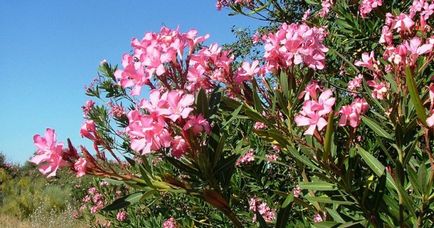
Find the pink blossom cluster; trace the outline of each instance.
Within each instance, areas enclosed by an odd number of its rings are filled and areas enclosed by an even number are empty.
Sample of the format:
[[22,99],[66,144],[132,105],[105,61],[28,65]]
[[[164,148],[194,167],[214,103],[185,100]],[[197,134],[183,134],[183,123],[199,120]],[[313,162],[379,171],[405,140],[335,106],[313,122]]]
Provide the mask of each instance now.
[[331,0],[322,0],[321,3],[321,7],[322,7],[320,11],[319,12],[320,17],[326,17],[330,11],[331,8],[333,4],[333,1]]
[[254,161],[254,151],[255,150],[251,149],[243,155],[238,158],[236,162],[236,166],[238,166],[238,167],[245,164],[248,164]]
[[256,213],[259,213],[263,218],[265,222],[269,223],[276,219],[276,212],[275,210],[270,208],[265,202],[261,202],[261,200],[255,197],[254,197],[249,200],[249,210],[255,213],[253,217],[253,222],[257,222],[255,221],[257,220]]
[[63,166],[67,166],[69,164],[63,160],[63,143],[57,143],[56,135],[54,129],[47,128],[45,133],[45,137],[43,137],[38,134],[33,137],[34,143],[37,148],[34,157],[31,158],[30,162],[37,164],[40,172],[48,177],[55,176],[58,169]]
[[362,18],[366,18],[369,13],[376,8],[380,6],[382,6],[382,0],[363,0],[361,4],[359,6],[359,12]]
[[318,92],[321,90],[316,81],[312,81],[306,88],[304,92],[306,94],[310,94],[307,96],[305,95],[305,100],[303,104],[302,110],[296,115],[294,120],[297,126],[308,126],[307,130],[303,133],[306,135],[313,135],[316,130],[320,131],[327,125],[327,121],[325,117],[334,110],[332,108],[335,102],[335,98],[331,96],[334,94],[330,89],[324,91],[317,97]]
[[251,64],[247,62],[243,62],[241,67],[238,70],[235,76],[234,81],[237,83],[242,83],[246,81],[251,81],[255,75],[259,73],[260,71],[259,65],[259,61],[257,60],[256,60],[251,63]]
[[297,186],[293,188],[292,192],[294,196],[294,197],[298,198],[300,196],[301,192],[301,188],[297,185]]
[[151,79],[153,76],[160,77],[164,77],[168,73],[166,65],[171,65],[175,68],[181,70],[182,66],[179,61],[186,58],[186,56],[192,54],[196,47],[208,38],[208,35],[202,36],[197,36],[197,30],[191,30],[186,33],[181,33],[177,30],[173,30],[163,27],[159,33],[146,33],[142,40],[134,39],[132,40],[131,44],[133,48],[133,54],[124,54],[122,61],[123,70],[118,69],[115,73],[115,77],[119,80],[120,85],[125,88],[129,87],[133,87],[132,91],[132,95],[139,95],[142,87],[145,85],[151,85]]
[[313,218],[314,223],[318,223],[323,221],[323,219],[320,213],[316,213]]
[[363,75],[362,74],[358,74],[358,75],[348,82],[347,89],[351,92],[353,92],[350,94],[354,96],[358,89],[361,88],[363,79]]
[[169,127],[174,124],[180,126],[182,130],[186,132],[191,131],[193,135],[203,132],[209,133],[210,129],[209,122],[200,115],[191,115],[194,99],[193,95],[186,93],[181,90],[173,90],[162,93],[158,90],[151,90],[148,100],[144,99],[140,104],[141,108],[147,112],[143,114],[138,110],[133,110],[128,113],[129,124],[126,131],[131,140],[131,149],[142,154],[147,154],[162,148],[172,147],[172,155],[176,157],[182,156],[187,150],[189,146],[185,137],[183,137],[184,134],[172,136],[172,129]]
[[388,60],[391,63],[397,66],[401,66],[403,70],[406,65],[414,66],[419,56],[429,53],[432,53],[434,42],[434,38],[428,38],[427,42],[423,42],[421,38],[417,37],[413,37],[412,39],[403,41],[404,42],[396,46],[387,46],[385,51],[383,55],[384,59]]
[[264,44],[265,51],[264,56],[266,63],[266,67],[268,71],[274,71],[291,66],[302,64],[307,67],[322,70],[325,66],[325,54],[329,49],[323,44],[326,34],[325,30],[323,28],[311,27],[305,24],[282,24],[277,32],[268,34],[265,38],[265,46]]
[[339,121],[339,126],[346,126],[348,125],[354,128],[355,128],[360,125],[362,115],[368,110],[369,106],[365,99],[363,98],[357,98],[349,105],[344,106],[340,109],[339,114],[341,114],[341,117]]
[[125,112],[123,106],[115,103],[109,102],[109,104],[108,104],[110,107],[111,108],[110,113],[113,117],[118,118],[120,118],[125,115]]
[[89,101],[86,101],[84,106],[82,106],[82,108],[84,116],[87,116],[94,106],[95,104],[95,102],[91,100],[87,100]]
[[162,224],[162,228],[177,228],[179,227],[177,223],[176,224],[176,220],[172,217],[168,219]]
[[[430,38],[424,39],[413,35],[415,31],[425,33],[430,29],[426,22],[434,12],[434,4],[423,0],[414,0],[412,5],[410,7],[409,13],[402,12],[398,15],[394,15],[390,13],[387,13],[385,23],[382,29],[381,36],[379,42],[385,45],[386,50],[383,54],[383,58],[385,59],[393,65],[401,70],[405,68],[405,66],[414,66],[418,57],[422,55],[431,54],[434,43],[434,38]],[[399,37],[403,41],[399,44],[395,46],[394,37]],[[395,36],[393,32],[397,32],[400,36]]]
[[80,207],[80,211],[82,211],[89,207],[85,204],[89,204],[90,208],[90,212],[93,214],[97,213],[100,210],[104,207],[104,198],[101,193],[99,193],[97,189],[94,187],[90,187],[87,192],[88,194],[83,197],[82,201],[84,204]]
[[[233,77],[231,67],[234,58],[229,51],[225,50],[221,47],[216,44],[213,44],[208,47],[204,47],[196,53],[192,54],[190,58],[188,71],[187,74],[188,84],[186,87],[187,90],[192,91],[196,91],[202,88],[205,89],[211,89],[220,83],[233,84]],[[249,70],[253,69],[253,73],[256,70],[254,65],[250,66],[249,64]],[[246,73],[252,73],[250,71]]]
[[126,211],[122,210],[121,210],[117,213],[116,218],[118,221],[122,222],[126,220],[128,216]]

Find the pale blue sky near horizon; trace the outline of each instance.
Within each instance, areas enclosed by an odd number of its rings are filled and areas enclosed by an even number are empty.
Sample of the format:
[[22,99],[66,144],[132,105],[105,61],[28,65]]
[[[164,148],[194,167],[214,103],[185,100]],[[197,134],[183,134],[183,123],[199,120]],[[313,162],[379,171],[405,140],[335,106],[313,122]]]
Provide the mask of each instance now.
[[216,42],[222,44],[236,40],[230,30],[234,26],[255,28],[259,22],[242,16],[229,17],[227,11],[216,11],[215,0],[186,0],[182,1],[170,0],[163,1],[147,0],[66,0],[62,1],[48,0],[32,1],[16,0],[14,1],[4,1],[0,7],[0,102],[1,106],[0,117],[0,151],[6,154],[8,160],[15,163],[23,163],[32,156],[34,149],[32,138],[34,134],[43,134],[47,127],[56,129],[59,141],[66,142],[66,138],[71,138],[75,145],[82,144],[86,141],[79,136],[79,130],[83,120],[81,107],[87,98],[84,94],[84,86],[89,84],[96,75],[98,64],[103,58],[114,64],[119,64],[122,54],[130,51],[130,41],[132,37],[142,38],[145,32],[153,31],[158,32],[162,25],[172,28],[179,26],[182,32],[194,27],[201,34],[211,34],[208,43]]

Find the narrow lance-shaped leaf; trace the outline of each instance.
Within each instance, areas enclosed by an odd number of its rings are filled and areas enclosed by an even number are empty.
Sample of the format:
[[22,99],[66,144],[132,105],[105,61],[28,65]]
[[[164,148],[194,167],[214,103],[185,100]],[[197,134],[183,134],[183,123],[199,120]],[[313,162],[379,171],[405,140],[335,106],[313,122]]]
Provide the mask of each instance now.
[[363,123],[364,123],[378,135],[385,138],[392,140],[394,139],[392,135],[382,128],[379,123],[378,123],[372,119],[366,116],[363,116],[362,119]]
[[416,113],[420,121],[426,126],[426,122],[427,116],[418,92],[415,80],[414,79],[412,72],[409,66],[407,66],[405,70],[406,76],[406,84],[410,94],[410,98],[416,110]]
[[332,140],[333,140],[334,124],[333,118],[334,116],[332,111],[331,113],[329,113],[328,121],[326,131],[325,137],[324,146],[323,160],[328,160],[331,152]]

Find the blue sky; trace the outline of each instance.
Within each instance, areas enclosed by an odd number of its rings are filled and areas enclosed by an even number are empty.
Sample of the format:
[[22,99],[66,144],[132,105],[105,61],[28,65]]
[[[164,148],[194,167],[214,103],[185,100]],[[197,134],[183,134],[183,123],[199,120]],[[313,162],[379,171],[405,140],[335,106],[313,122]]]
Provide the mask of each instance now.
[[31,1],[16,0],[3,2],[0,8],[0,102],[0,151],[6,154],[9,161],[21,163],[33,155],[34,149],[32,138],[35,133],[42,134],[47,127],[56,129],[59,141],[65,142],[67,137],[71,138],[76,145],[86,141],[79,136],[79,129],[83,121],[81,107],[87,99],[84,93],[84,86],[90,83],[95,76],[97,67],[101,60],[105,59],[114,64],[119,64],[122,54],[130,50],[130,41],[132,37],[141,38],[146,31],[158,31],[162,25],[174,28],[178,26],[184,31],[194,27],[201,34],[211,34],[209,42],[227,43],[235,40],[230,30],[233,25],[254,28],[257,22],[244,17],[229,17],[225,11],[216,11],[214,0],[159,0],[73,0],[65,1],[51,0]]

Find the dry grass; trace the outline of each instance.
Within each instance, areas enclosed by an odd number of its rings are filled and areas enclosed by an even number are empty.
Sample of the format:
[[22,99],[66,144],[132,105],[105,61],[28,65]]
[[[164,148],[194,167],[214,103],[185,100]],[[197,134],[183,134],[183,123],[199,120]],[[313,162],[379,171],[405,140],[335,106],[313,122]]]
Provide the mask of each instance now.
[[62,213],[47,212],[40,209],[35,211],[29,219],[25,220],[21,220],[15,217],[8,215],[0,214],[0,227],[3,228],[64,228],[85,228],[90,227],[81,221],[71,218],[71,211],[69,208]]
[[30,222],[22,221],[21,221],[17,218],[11,216],[0,214],[0,227],[5,228],[30,228],[32,227]]

